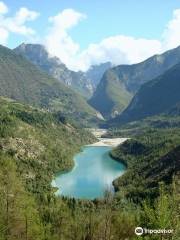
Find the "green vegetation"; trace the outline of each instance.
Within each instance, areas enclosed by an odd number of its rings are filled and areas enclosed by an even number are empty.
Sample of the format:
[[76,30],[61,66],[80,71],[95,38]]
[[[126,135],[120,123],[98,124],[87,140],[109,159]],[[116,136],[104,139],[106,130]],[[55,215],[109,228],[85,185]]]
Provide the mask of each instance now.
[[111,155],[116,159],[124,162],[128,167],[127,172],[119,179],[115,180],[114,184],[117,191],[120,190],[128,198],[133,199],[136,201],[140,201],[145,198],[152,199],[158,196],[158,183],[163,181],[167,184],[170,184],[174,175],[178,174],[179,170],[180,142],[180,129],[162,129],[160,130],[150,130],[143,134],[127,141],[112,151]]
[[91,83],[93,87],[93,89],[97,89],[96,88],[100,81],[103,75],[106,71],[112,67],[112,63],[110,62],[104,62],[106,63],[101,63],[97,65],[92,65],[85,74],[86,74],[86,77],[91,80]]
[[147,130],[161,129],[180,128],[180,117],[178,113],[178,109],[179,108],[175,107],[168,112],[168,116],[167,114],[158,115],[150,117],[148,117],[138,121],[133,121],[119,126],[121,127],[115,127],[109,128],[107,133],[106,133],[105,137],[114,137],[119,136],[130,137],[140,135],[144,133],[145,135],[147,132]]
[[75,152],[79,151],[79,147],[86,143],[90,142],[95,139],[88,133],[74,127],[68,124],[64,124],[65,120],[59,114],[51,114],[45,111],[41,111],[15,102],[8,101],[5,99],[1,99],[0,114],[0,141],[1,151],[9,156],[9,155],[16,159],[16,164],[19,172],[26,182],[28,190],[34,193],[43,192],[45,193],[50,190],[50,183],[52,179],[52,175],[57,171],[59,171],[72,168],[74,163],[72,159]]
[[[126,160],[128,165],[128,170],[122,179],[126,179],[127,192],[125,192],[123,187],[114,197],[108,192],[105,193],[104,199],[96,199],[93,201],[72,199],[55,196],[56,188],[51,186],[52,177],[56,171],[66,170],[72,168],[73,164],[72,158],[74,154],[80,150],[80,146],[95,141],[94,137],[88,132],[77,128],[69,124],[64,117],[57,113],[52,114],[44,110],[41,110],[20,104],[7,99],[1,98],[0,103],[0,206],[0,240],[7,240],[111,240],[137,239],[134,230],[136,226],[142,226],[152,228],[164,227],[173,229],[175,233],[171,239],[178,240],[179,236],[178,208],[179,200],[177,192],[178,186],[178,180],[174,178],[173,185],[171,185],[172,174],[170,174],[171,164],[169,169],[165,163],[165,168],[170,170],[167,172],[168,180],[157,177],[155,170],[153,170],[155,174],[154,181],[156,190],[153,198],[149,198],[149,192],[143,197],[139,194],[140,188],[132,192],[130,185],[130,180],[126,177],[130,172],[134,173],[132,168],[133,164],[129,158]],[[165,150],[167,153],[172,149],[176,149],[180,138],[178,131],[162,130],[161,134],[162,138],[158,140],[158,136],[159,132],[147,134],[149,141],[141,137],[122,145],[123,153],[127,153],[137,161],[136,157],[140,155],[143,165],[143,153],[147,158],[149,157],[150,145],[153,150],[152,155],[156,159],[154,146],[158,150],[157,156],[164,156]],[[158,181],[163,180],[168,186],[158,188]],[[120,153],[118,148],[113,151],[119,158]],[[155,239],[167,239],[163,236],[155,236]],[[141,190],[144,191],[144,185],[151,190],[146,181]],[[155,169],[160,170],[160,174],[165,172],[155,165]],[[167,212],[169,220],[167,224],[167,215],[165,219],[163,218]],[[121,178],[117,180],[120,188]],[[151,163],[158,164],[155,159]],[[148,235],[143,239],[150,239]],[[154,136],[155,140],[150,144]],[[137,176],[132,182],[136,182]],[[136,170],[141,166],[138,164]]]
[[121,177],[115,180],[114,183],[117,199],[125,199],[131,201],[138,206],[140,205],[141,213],[139,226],[149,229],[173,229],[174,231],[172,235],[164,236],[166,235],[146,235],[146,237],[141,239],[178,239],[180,236],[179,228],[180,220],[180,212],[179,212],[180,196],[179,190],[180,182],[180,119],[178,115],[178,107],[171,109],[171,116],[163,115],[144,119],[140,121],[129,123],[119,128],[109,130],[107,134],[108,137],[116,136],[117,137],[128,136],[131,138],[123,144],[114,149],[111,153],[115,160],[123,162],[127,167],[126,173]]
[[75,72],[68,69],[65,64],[61,62],[61,60],[56,57],[50,57],[50,54],[49,54],[44,46],[39,44],[24,44],[24,43],[14,49],[14,52],[21,55],[25,57],[31,62],[37,66],[43,71],[47,73],[51,76],[57,79],[66,85],[71,86],[71,88],[75,90],[87,98],[88,97],[92,94],[92,88],[90,80],[86,76],[83,72],[79,71],[80,72]]
[[[119,66],[109,70],[104,74],[102,79],[89,103],[103,114],[107,120],[123,112],[108,125],[117,128],[110,129],[106,136],[127,137],[131,138],[110,152],[114,160],[123,162],[127,167],[125,174],[114,181],[115,193],[105,192],[103,199],[85,200],[56,196],[57,188],[52,186],[53,177],[57,172],[71,170],[74,164],[73,159],[74,154],[80,151],[81,146],[91,143],[96,140],[94,136],[82,128],[98,124],[97,113],[80,95],[47,74],[10,49],[0,46],[0,96],[0,125],[0,240],[128,240],[143,239],[164,240],[180,240],[180,148],[180,86],[179,82],[180,74],[180,64],[176,65],[179,61],[180,47],[160,55],[156,55],[139,64]],[[56,58],[49,60],[46,52],[42,53],[39,66],[49,73],[52,71],[62,77],[61,81],[70,81],[72,76],[77,91],[84,92],[85,88],[83,73],[69,73],[62,63],[63,72],[57,72],[53,64],[60,64]],[[173,234],[166,235],[162,234],[136,236],[134,231],[137,226],[152,229],[173,229]],[[31,60],[36,64],[37,57],[32,50]],[[98,75],[101,75],[105,66],[100,66]],[[37,49],[41,54],[44,50],[38,45]],[[127,106],[135,92],[136,94],[128,107]],[[98,80],[94,75],[94,81]]]
[[149,201],[147,201],[143,202],[142,212],[140,218],[141,226],[147,229],[172,229],[174,233],[170,234],[159,234],[147,235],[143,239],[151,240],[151,239],[155,240],[162,239],[179,239],[180,235],[180,230],[179,232],[180,226],[180,213],[179,209],[180,199],[179,190],[179,186],[180,186],[178,182],[177,184],[173,184],[168,192],[164,190],[164,185],[160,183],[159,190],[159,196],[152,205]]
[[[108,119],[115,116],[123,111],[128,105],[131,98],[140,88],[144,84],[151,80],[156,78],[172,67],[179,63],[180,47],[178,47],[160,55],[156,55],[140,63],[131,65],[120,65],[112,68],[106,71],[99,84],[93,96],[89,102],[93,107],[102,113],[102,115]],[[146,110],[148,113],[149,108],[158,106],[159,102],[155,102],[155,105],[149,105]],[[164,96],[169,100],[172,98],[168,95]],[[152,96],[151,98],[152,102],[154,99]]]
[[51,77],[29,62],[21,56],[16,54],[11,50],[0,45],[0,95],[6,97],[14,99],[20,102],[32,105],[36,107],[45,108],[51,111],[60,111],[64,115],[69,118],[78,122],[81,120],[81,124],[85,125],[95,125],[98,121],[97,115],[95,110],[89,106],[83,98],[78,94],[57,80]]
[[113,73],[109,72],[108,72],[106,73],[105,73],[95,92],[93,96],[89,101],[89,104],[99,111],[103,116],[104,118],[108,119],[115,116],[123,111],[127,106],[131,99],[131,95],[119,82],[117,78]]
[[148,82],[142,86],[133,99],[125,111],[113,121],[117,124],[122,124],[126,122],[130,122],[148,117],[155,115],[164,113],[175,107],[179,104],[180,100],[180,86],[179,82],[180,76],[180,63],[166,72],[162,75],[153,80]]
[[10,239],[14,240],[21,239],[43,239],[43,235],[42,226],[38,212],[37,206],[32,195],[25,190],[19,175],[17,172],[16,166],[14,161],[6,155],[0,153],[0,161],[1,165],[0,172],[0,210],[1,208],[0,217],[0,239]]

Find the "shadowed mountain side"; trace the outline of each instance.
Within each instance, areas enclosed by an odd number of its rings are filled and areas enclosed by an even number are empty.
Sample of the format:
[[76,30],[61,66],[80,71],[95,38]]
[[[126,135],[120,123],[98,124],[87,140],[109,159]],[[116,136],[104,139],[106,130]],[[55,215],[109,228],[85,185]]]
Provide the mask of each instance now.
[[96,111],[86,103],[86,101],[78,94],[62,83],[43,72],[34,65],[20,55],[15,54],[15,52],[5,47],[0,46],[0,95],[14,99],[20,102],[25,103],[39,107],[48,109],[51,111],[59,111],[66,116],[74,120],[82,120],[82,124],[94,123],[98,120]]
[[157,115],[162,113],[166,113],[169,111],[174,111],[178,112],[178,108],[180,101],[180,63],[166,72],[162,75],[151,81],[143,85],[134,97],[129,105],[122,114],[112,121],[115,123],[120,124],[133,121],[142,119],[150,116]]
[[[110,69],[106,71],[101,80],[97,88],[89,102],[93,107],[99,111],[108,118],[113,117],[118,114],[119,114],[127,107],[129,102],[131,98],[139,89],[143,84],[159,76],[169,69],[174,66],[180,62],[180,47],[176,48],[168,51],[160,55],[156,55],[140,63],[131,65],[120,65]],[[109,89],[113,89],[113,92],[110,92]]]

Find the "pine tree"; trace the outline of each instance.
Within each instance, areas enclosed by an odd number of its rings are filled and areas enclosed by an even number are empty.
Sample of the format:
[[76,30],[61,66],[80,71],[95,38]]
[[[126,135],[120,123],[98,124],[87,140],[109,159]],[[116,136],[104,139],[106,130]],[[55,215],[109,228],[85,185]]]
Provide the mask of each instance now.
[[42,239],[43,232],[33,198],[26,192],[17,173],[15,164],[13,160],[4,155],[0,155],[0,162],[1,166],[0,171],[0,210],[1,208],[0,215],[0,239],[5,240],[21,240],[19,239],[26,240],[38,240]]

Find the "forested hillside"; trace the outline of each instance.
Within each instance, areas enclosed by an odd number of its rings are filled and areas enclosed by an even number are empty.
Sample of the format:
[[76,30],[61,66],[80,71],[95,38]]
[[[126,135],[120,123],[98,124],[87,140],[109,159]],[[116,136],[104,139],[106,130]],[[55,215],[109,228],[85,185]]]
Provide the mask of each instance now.
[[151,116],[166,113],[172,109],[178,110],[178,106],[180,101],[180,64],[176,65],[162,75],[155,79],[143,85],[134,97],[129,105],[120,116],[119,116],[113,121],[118,124],[130,122],[141,119]]
[[5,47],[0,46],[0,95],[14,99],[20,102],[29,104],[37,107],[49,109],[51,111],[61,111],[64,116],[68,116],[68,118],[75,120],[75,121],[81,119],[81,123],[85,125],[90,124],[90,125],[96,123],[98,119],[96,111],[86,103],[86,101],[78,94],[57,80],[42,72],[34,65],[21,56],[16,54],[11,50]]
[[120,65],[112,68],[106,71],[101,80],[97,88],[89,102],[92,106],[100,112],[107,118],[113,117],[121,113],[128,105],[131,99],[131,97],[135,95],[142,85],[159,76],[180,62],[180,47],[176,48],[168,51],[160,55],[156,55],[149,58],[142,62],[136,64],[128,65]]
[[138,136],[134,137],[112,151],[112,155],[115,159],[123,162],[127,165],[128,169],[126,173],[120,178],[114,182],[116,189],[127,196],[127,197],[136,201],[139,201],[139,199],[147,198],[152,199],[158,196],[158,185],[161,181],[168,185],[168,184],[172,183],[174,177],[179,177],[180,169],[180,132],[179,128],[168,128],[166,129],[157,129],[147,130]]
[[[1,181],[0,188],[0,207],[1,211],[0,216],[0,239],[41,239],[44,233],[42,220],[43,216],[46,218],[46,212],[45,207],[53,196],[53,190],[51,186],[52,177],[56,172],[71,169],[73,166],[73,155],[78,151],[83,144],[91,142],[95,140],[93,136],[87,132],[76,128],[69,124],[57,113],[53,114],[24,105],[18,103],[8,99],[0,98],[0,163],[1,161],[0,176]],[[42,208],[38,205],[41,203]]]
[[[180,139],[178,129],[165,132],[147,133],[146,137],[140,137],[135,141],[130,141],[113,151],[114,157],[122,156],[121,151],[126,158],[128,169],[124,176],[115,181],[116,190],[119,190],[114,196],[108,192],[104,194],[104,199],[86,200],[78,200],[71,198],[58,197],[54,195],[56,188],[52,187],[51,183],[53,175],[56,171],[72,169],[73,163],[72,158],[76,151],[80,151],[80,146],[95,141],[94,137],[89,133],[83,130],[78,129],[71,125],[59,114],[52,114],[46,111],[23,105],[8,99],[0,98],[0,161],[1,165],[0,172],[0,206],[1,210],[0,217],[0,239],[5,240],[9,239],[16,240],[77,240],[82,239],[103,240],[136,239],[134,232],[135,226],[139,226],[162,228],[173,228],[175,232],[173,239],[178,240],[178,203],[179,199],[177,194],[178,182],[174,177],[173,186],[171,186],[172,176],[172,170],[178,170],[178,165],[169,163],[172,159],[172,157],[177,156],[172,163],[178,163],[178,146]],[[168,192],[165,187],[161,186],[158,192],[158,181],[162,180],[168,185]],[[145,173],[146,175],[148,172],[150,181],[142,181]],[[160,222],[167,214],[169,215],[168,222]],[[160,177],[155,173],[158,168],[160,171]],[[165,163],[158,165],[157,161],[157,156],[160,162]],[[144,174],[138,175],[143,168]],[[167,154],[171,149],[174,149],[172,153]],[[151,191],[152,187],[154,183],[155,190]],[[149,200],[150,194],[152,196],[150,205]],[[148,152],[143,158],[142,153]],[[150,218],[154,213],[154,219]],[[158,138],[160,133],[162,138]],[[147,161],[151,160],[151,164]],[[168,171],[166,176],[166,168]],[[156,153],[157,148],[159,153]]]
[[97,88],[92,97],[88,102],[91,106],[98,110],[106,119],[110,119],[116,116],[124,110],[128,105],[130,101],[132,96],[130,92],[127,91],[123,85],[119,81],[119,80],[114,73],[107,71],[104,75]]
[[44,46],[39,44],[21,44],[21,45],[14,49],[14,52],[25,57],[31,62],[37,66],[43,71],[47,73],[51,76],[57,79],[61,82],[75,90],[79,93],[86,97],[87,97],[91,96],[93,89],[90,79],[86,77],[85,73],[84,73],[80,71],[77,72],[69,70],[64,63],[63,64],[59,58],[50,56],[50,55]]
[[26,1],[0,0],[0,240],[180,240],[180,10],[179,1],[142,1],[65,1]]

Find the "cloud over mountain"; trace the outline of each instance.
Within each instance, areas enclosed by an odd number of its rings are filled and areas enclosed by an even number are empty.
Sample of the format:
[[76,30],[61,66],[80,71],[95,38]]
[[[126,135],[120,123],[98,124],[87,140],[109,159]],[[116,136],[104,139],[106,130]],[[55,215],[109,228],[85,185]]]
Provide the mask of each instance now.
[[139,62],[155,54],[159,54],[165,51],[180,45],[180,9],[173,10],[172,17],[162,31],[162,33],[159,39],[136,38],[133,36],[124,35],[120,34],[107,37],[98,42],[91,42],[86,49],[82,50],[80,44],[73,39],[70,31],[88,17],[85,14],[70,8],[62,10],[55,15],[47,18],[47,27],[44,31],[44,35],[38,36],[38,31],[29,26],[28,22],[36,20],[39,15],[37,11],[32,11],[25,7],[21,7],[14,15],[10,14],[9,8],[4,2],[0,1],[0,43],[5,45],[8,43],[9,37],[13,34],[24,36],[34,42],[38,42],[45,45],[48,50],[51,54],[60,58],[62,62],[66,64],[69,69],[76,70],[87,70],[92,65],[108,62],[112,62],[114,64],[130,64]]
[[85,15],[78,12],[72,9],[66,9],[57,15],[49,18],[50,28],[49,32],[45,39],[45,44],[50,53],[59,57],[62,61],[63,62],[69,66],[73,65],[77,54],[80,49],[80,47],[78,43],[74,42],[70,35],[68,34],[68,30],[77,25],[80,21],[86,17]]
[[87,70],[91,65],[109,61],[115,64],[130,64],[139,62],[155,54],[161,53],[171,48],[177,47],[180,43],[180,9],[176,9],[173,13],[173,17],[162,32],[161,40],[155,39],[135,38],[132,36],[118,35],[109,37],[104,39],[98,43],[90,43],[86,50],[81,51],[79,44],[74,41],[73,40],[68,32],[69,29],[77,25],[86,16],[72,9],[66,9],[60,13],[56,16],[50,18],[51,25],[51,29],[46,39],[46,45],[48,49],[53,55],[57,55],[70,69],[77,70]]
[[175,9],[173,13],[173,17],[168,23],[163,34],[163,46],[164,50],[167,50],[178,46],[179,44],[180,46],[180,9]]

